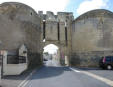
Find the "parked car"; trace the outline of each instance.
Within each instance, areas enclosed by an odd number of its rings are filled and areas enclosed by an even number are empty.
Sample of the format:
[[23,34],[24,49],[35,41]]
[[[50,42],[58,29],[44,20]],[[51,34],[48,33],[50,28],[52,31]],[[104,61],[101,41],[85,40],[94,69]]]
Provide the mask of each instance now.
[[101,68],[110,70],[113,69],[113,56],[104,56],[106,57],[102,57],[100,60],[99,65]]
[[43,60],[45,61],[49,61],[48,60],[44,58]]
[[43,60],[43,64],[47,64],[46,63],[48,60],[44,58]]

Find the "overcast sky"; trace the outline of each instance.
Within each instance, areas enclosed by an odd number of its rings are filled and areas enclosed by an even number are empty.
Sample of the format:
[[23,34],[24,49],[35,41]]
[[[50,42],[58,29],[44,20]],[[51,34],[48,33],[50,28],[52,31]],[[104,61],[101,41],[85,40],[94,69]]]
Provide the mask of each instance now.
[[84,13],[85,12],[95,9],[107,9],[111,11],[113,11],[113,0],[0,0],[0,3],[7,2],[11,2],[9,1],[16,2],[20,2],[28,5],[35,9],[35,11],[43,10],[45,14],[46,11],[54,11],[52,12],[57,13],[59,11],[64,11],[73,12],[75,17],[75,18],[80,15]]

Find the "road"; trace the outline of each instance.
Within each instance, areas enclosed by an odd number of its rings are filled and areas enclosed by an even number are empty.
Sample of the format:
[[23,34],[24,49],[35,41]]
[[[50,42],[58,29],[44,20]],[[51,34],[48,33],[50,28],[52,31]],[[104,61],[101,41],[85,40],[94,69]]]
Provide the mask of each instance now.
[[108,84],[105,84],[107,83],[100,80],[97,80],[97,78],[90,76],[81,72],[77,70],[74,71],[68,67],[54,66],[50,66],[51,65],[47,66],[43,66],[41,69],[37,70],[36,71],[32,76],[30,79],[30,81],[23,87],[113,87]]

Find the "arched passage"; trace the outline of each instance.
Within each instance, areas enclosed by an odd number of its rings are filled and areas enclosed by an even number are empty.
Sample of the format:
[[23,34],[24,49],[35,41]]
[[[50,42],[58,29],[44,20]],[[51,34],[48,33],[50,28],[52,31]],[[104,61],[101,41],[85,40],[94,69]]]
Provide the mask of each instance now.
[[54,44],[49,44],[45,46],[44,45],[43,52],[43,64],[47,66],[60,66],[60,52],[59,47]]

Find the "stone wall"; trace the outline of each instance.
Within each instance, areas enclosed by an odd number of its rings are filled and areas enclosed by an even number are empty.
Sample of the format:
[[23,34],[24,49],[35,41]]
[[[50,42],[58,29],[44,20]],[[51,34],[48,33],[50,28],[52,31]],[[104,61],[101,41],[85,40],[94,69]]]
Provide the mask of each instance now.
[[[33,9],[26,5],[20,3],[12,2],[8,2],[0,5],[0,50],[16,51],[17,53],[18,48],[23,44],[27,45],[28,50],[29,66],[36,66],[41,64],[42,63],[41,58],[43,51],[43,47],[48,44],[54,44],[58,46],[60,54],[61,60],[65,61],[64,57],[67,56],[70,63],[70,65],[83,66],[98,66],[99,58],[100,60],[101,56],[112,55],[113,47],[113,13],[109,11],[103,9],[90,11],[80,16],[74,20],[74,18],[73,13],[69,12],[58,12],[56,16],[54,13],[49,11],[45,14],[41,11],[37,14]],[[45,24],[45,30],[44,27],[44,22]],[[42,41],[45,40],[45,42]]]
[[112,55],[113,55],[113,51],[92,51],[88,52],[77,52],[72,54],[71,56],[71,60],[70,61],[72,66],[83,67],[99,67],[99,61],[103,56]]
[[[33,9],[26,5],[20,3],[12,2],[6,2],[8,3],[4,3],[0,5],[0,43],[1,41],[0,46],[0,50],[3,50],[14,51],[18,52],[19,47],[23,44],[25,44],[27,46],[28,50],[28,55],[29,63],[30,67],[34,65],[42,63],[39,61],[41,61],[40,56],[41,54],[40,49],[41,49],[40,47],[41,43],[40,45],[41,33],[41,20],[38,15]],[[34,61],[36,62],[31,62]]]
[[[93,10],[95,11],[91,11],[84,14],[79,17],[73,21],[73,23],[72,28],[73,26],[72,33],[72,59],[71,59],[73,63],[73,64],[77,65],[76,64],[80,66],[98,66],[99,60],[102,56],[109,55],[113,55],[112,50],[113,52],[113,13],[109,11],[105,10]],[[101,53],[104,52],[103,54]]]

